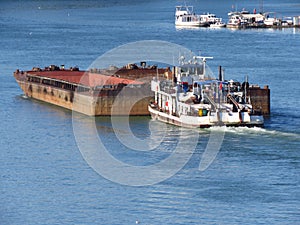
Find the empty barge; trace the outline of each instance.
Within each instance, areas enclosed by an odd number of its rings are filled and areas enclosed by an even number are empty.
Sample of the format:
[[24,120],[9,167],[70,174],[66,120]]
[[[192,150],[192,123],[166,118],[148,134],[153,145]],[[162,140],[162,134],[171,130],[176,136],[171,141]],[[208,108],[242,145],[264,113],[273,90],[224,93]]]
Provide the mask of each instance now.
[[[59,67],[52,65],[44,69],[34,68],[30,71],[25,71],[15,70],[14,77],[26,96],[72,110],[91,116],[126,115],[149,115],[147,107],[152,95],[148,82],[139,81],[127,78],[128,74],[125,73],[127,69],[120,70],[121,76],[109,76],[98,73],[98,70],[82,71],[77,68],[64,69],[64,67]],[[152,75],[157,73],[157,68],[147,68],[143,69],[139,68],[134,71],[144,77],[145,74]]]

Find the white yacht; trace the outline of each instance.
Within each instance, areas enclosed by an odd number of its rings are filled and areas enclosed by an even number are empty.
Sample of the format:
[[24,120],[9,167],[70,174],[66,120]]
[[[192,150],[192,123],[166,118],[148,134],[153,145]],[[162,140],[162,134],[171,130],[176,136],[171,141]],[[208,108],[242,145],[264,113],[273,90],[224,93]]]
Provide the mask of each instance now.
[[196,27],[200,27],[202,24],[200,18],[200,16],[195,14],[193,10],[193,6],[176,6],[175,17],[175,25],[177,26]]

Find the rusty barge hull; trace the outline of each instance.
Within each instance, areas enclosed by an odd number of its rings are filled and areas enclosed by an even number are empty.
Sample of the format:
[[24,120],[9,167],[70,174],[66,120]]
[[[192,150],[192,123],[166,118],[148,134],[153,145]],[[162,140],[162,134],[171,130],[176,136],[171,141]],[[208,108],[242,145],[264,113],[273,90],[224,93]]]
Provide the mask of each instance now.
[[269,116],[271,112],[271,108],[270,103],[271,99],[270,98],[270,90],[268,86],[263,86],[265,87],[261,88],[258,86],[250,86],[249,89],[249,94],[251,102],[252,105],[254,110],[259,111],[265,116]]
[[[141,99],[135,98],[135,96],[119,96],[116,100],[116,96],[101,96],[95,97],[88,94],[77,94],[72,91],[63,90],[58,88],[50,87],[50,88],[44,85],[39,85],[32,83],[18,81],[18,83],[25,95],[31,98],[35,99],[58,106],[81,113],[86,115],[93,116],[109,116],[113,115],[120,116],[130,115],[135,116],[142,116],[149,115],[148,109],[148,105],[152,98],[152,97]],[[139,96],[141,93],[136,92],[136,96]]]
[[[153,97],[149,87],[144,83],[126,79],[118,80],[118,78],[110,78],[110,76],[92,75],[83,71],[40,71],[20,72],[18,71],[14,73],[14,77],[26,96],[35,99],[58,106],[90,116],[124,116],[128,115],[133,116],[142,116],[149,115],[148,106]],[[92,83],[99,84],[100,81],[101,85],[89,85]],[[61,76],[68,79],[61,80]],[[59,76],[60,79],[54,79]]]

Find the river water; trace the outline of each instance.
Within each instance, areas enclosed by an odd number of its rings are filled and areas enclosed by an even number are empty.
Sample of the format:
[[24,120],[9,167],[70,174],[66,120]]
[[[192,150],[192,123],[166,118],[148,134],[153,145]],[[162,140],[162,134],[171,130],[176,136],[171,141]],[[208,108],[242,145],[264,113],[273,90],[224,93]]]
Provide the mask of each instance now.
[[[183,3],[179,1],[141,1],[137,0],[129,1],[31,1],[0,1],[0,145],[0,224],[193,224],[297,224],[300,220],[300,109],[299,103],[300,85],[299,79],[300,63],[300,30],[295,28],[238,30],[222,29],[176,29],[174,25],[174,6]],[[35,66],[44,67],[51,64],[71,66],[78,66],[82,69],[88,68],[97,57],[114,48],[132,42],[145,40],[165,41],[184,46],[194,52],[215,58],[207,62],[216,75],[218,65],[222,65],[227,79],[243,80],[247,74],[250,82],[271,88],[271,116],[265,119],[265,128],[226,128],[220,150],[210,166],[204,171],[199,171],[199,164],[208,143],[211,132],[218,132],[218,128],[190,131],[152,121],[149,117],[135,117],[130,119],[130,128],[136,137],[146,140],[152,134],[157,141],[162,141],[154,151],[133,150],[120,142],[109,117],[93,119],[82,117],[79,132],[74,131],[74,122],[71,111],[26,98],[12,76],[15,69],[28,70]],[[136,170],[130,174],[115,167],[113,172],[108,174],[97,173],[90,165],[78,141],[78,135],[89,145],[93,140],[90,124],[91,119],[103,145],[116,159],[140,168],[155,164],[169,157],[181,140],[190,152],[185,165],[172,176],[150,185],[137,185],[123,184],[113,180],[116,172],[125,183],[133,178],[143,180],[149,179]],[[195,6],[196,13],[212,12],[225,19],[232,5],[250,10],[261,7],[260,1],[235,1],[227,2],[194,0],[187,3]],[[298,0],[278,1],[264,1],[263,10],[280,12],[282,16],[300,15],[300,5]],[[150,178],[163,177],[164,171],[160,169],[149,174]],[[166,173],[176,167],[176,161],[167,165]],[[196,137],[196,142],[193,149],[188,141]],[[151,134],[151,126],[157,133]]]

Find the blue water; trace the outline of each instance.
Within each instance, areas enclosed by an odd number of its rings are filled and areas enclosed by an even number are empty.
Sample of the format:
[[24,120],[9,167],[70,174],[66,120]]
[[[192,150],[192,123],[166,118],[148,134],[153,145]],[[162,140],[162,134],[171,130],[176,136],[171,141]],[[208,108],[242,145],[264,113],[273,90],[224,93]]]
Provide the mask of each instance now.
[[[177,30],[174,26],[174,5],[184,4],[180,1],[120,1],[0,1],[0,117],[1,121],[0,136],[0,224],[136,224],[136,220],[141,224],[298,224],[300,220],[300,108],[299,103],[300,85],[299,79],[300,63],[300,30],[291,28],[278,30],[268,29],[247,30],[207,29]],[[143,40],[161,40],[171,42],[215,58],[207,63],[217,75],[217,65],[225,67],[225,78],[241,80],[248,74],[250,83],[269,86],[271,90],[271,116],[266,119],[265,128],[228,128],[219,153],[208,169],[202,172],[197,169],[212,129],[199,131],[199,141],[189,161],[180,171],[170,178],[156,184],[137,187],[115,183],[96,173],[83,158],[74,135],[71,112],[58,107],[25,98],[12,75],[16,69],[28,70],[35,66],[43,67],[52,64],[64,64],[68,67],[77,65],[85,70],[97,57],[114,48],[126,43]],[[154,125],[164,127],[163,140],[160,147],[153,151],[133,151],[118,141],[109,118],[96,118],[97,130],[100,138],[110,152],[121,161],[140,166],[156,163],[170,155],[180,139],[180,129],[172,126]],[[227,2],[194,0],[187,3],[195,6],[196,12],[213,12],[225,19],[233,4],[251,10],[259,7],[259,1],[236,0]],[[298,0],[278,1],[264,1],[264,11],[277,11],[284,16],[300,15],[300,4]],[[150,134],[148,126],[154,122],[147,117],[130,118],[130,125],[135,135],[140,138],[147,138]],[[135,175],[119,173],[125,178]],[[185,130],[185,140],[189,137]]]

